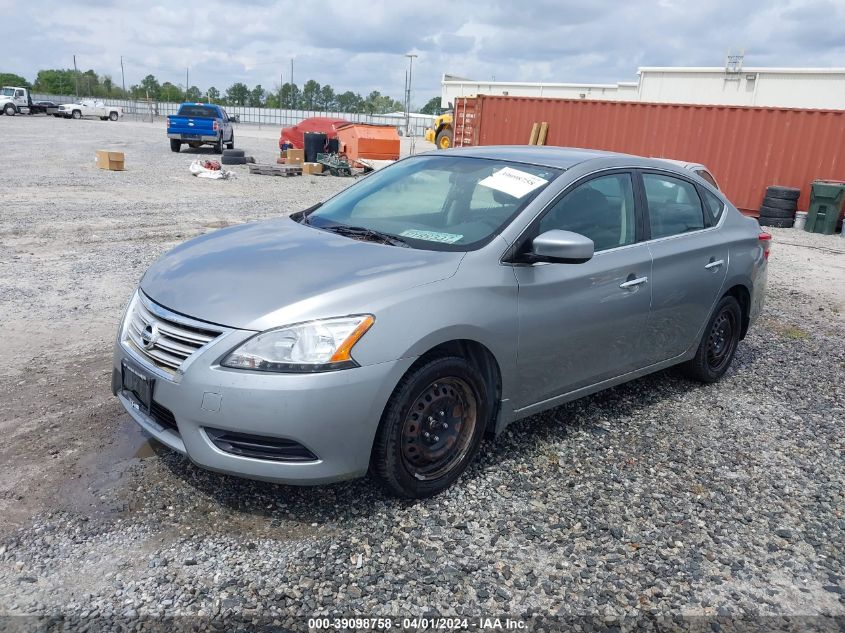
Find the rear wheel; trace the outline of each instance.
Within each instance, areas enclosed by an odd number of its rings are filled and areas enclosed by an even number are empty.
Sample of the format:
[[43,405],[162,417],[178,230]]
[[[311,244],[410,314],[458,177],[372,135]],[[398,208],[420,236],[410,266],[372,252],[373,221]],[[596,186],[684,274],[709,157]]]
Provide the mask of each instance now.
[[214,146],[214,152],[220,154],[224,153],[223,152],[224,146],[222,135],[221,135],[215,143]]
[[170,148],[172,152],[179,152],[181,148],[181,143],[179,140],[175,139],[170,139]]
[[118,119],[118,113],[113,111],[109,114],[108,119],[111,121],[117,121]]
[[712,383],[717,381],[725,374],[733,359],[740,339],[742,319],[741,307],[734,296],[725,296],[719,302],[706,328],[695,357],[683,367],[688,376],[696,380],[707,383]]
[[227,149],[232,150],[234,149],[234,133],[233,131],[230,140],[226,145]]
[[475,456],[482,439],[491,410],[486,384],[479,371],[464,358],[448,356],[434,359],[410,371],[399,383],[385,408],[374,445],[372,461],[373,469],[388,490],[398,496],[410,498],[425,498],[441,492],[457,480]]
[[435,142],[438,149],[447,149],[453,146],[453,133],[451,129],[443,129],[437,134]]

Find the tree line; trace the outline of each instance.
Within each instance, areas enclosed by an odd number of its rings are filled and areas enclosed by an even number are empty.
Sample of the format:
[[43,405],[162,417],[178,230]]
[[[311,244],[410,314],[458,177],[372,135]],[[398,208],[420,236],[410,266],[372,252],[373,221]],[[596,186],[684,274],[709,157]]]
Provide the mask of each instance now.
[[[100,75],[93,70],[77,71],[70,69],[47,69],[38,71],[35,81],[31,83],[21,76],[13,73],[0,73],[0,85],[10,85],[26,87],[37,93],[61,95],[77,94],[88,97],[113,98],[175,102],[183,101],[205,101],[228,106],[243,106],[377,114],[405,110],[401,102],[374,90],[365,96],[352,91],[338,92],[329,84],[321,85],[311,78],[301,87],[288,82],[271,90],[264,89],[260,84],[251,88],[242,82],[237,82],[222,91],[212,85],[204,91],[194,85],[186,88],[167,81],[160,82],[152,73],[125,90],[108,75]],[[439,98],[432,98],[422,110],[432,114],[435,100],[439,109]]]

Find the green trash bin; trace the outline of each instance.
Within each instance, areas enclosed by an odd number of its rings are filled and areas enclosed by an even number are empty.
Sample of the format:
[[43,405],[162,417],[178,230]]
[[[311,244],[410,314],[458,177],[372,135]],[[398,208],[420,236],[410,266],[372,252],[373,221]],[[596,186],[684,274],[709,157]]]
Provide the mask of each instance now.
[[814,180],[811,189],[810,202],[804,231],[825,234],[834,234],[845,199],[845,182],[821,180]]

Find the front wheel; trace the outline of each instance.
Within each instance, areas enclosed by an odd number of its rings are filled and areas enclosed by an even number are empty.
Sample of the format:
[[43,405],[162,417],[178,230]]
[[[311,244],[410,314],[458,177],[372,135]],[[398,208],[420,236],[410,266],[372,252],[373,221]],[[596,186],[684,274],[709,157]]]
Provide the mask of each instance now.
[[81,111],[78,110],[74,110],[71,115],[73,119],[77,119],[77,120],[82,118]]
[[373,469],[388,491],[397,496],[409,498],[425,498],[438,493],[449,487],[464,471],[477,453],[492,409],[486,383],[479,371],[464,358],[448,356],[434,359],[410,371],[399,383],[386,406],[375,440],[372,458]]
[[170,148],[172,152],[180,152],[181,147],[181,143],[179,140],[175,139],[170,139]]
[[737,300],[732,296],[725,296],[719,302],[706,328],[695,357],[684,365],[683,369],[688,376],[701,382],[708,383],[716,382],[725,374],[733,359],[739,342],[741,333],[742,315],[741,308]]
[[437,149],[449,149],[453,144],[453,134],[452,130],[447,128],[442,130],[437,134],[435,144],[436,142]]
[[15,106],[11,104],[7,104],[4,109],[4,113],[8,116],[12,116],[16,114],[16,110]]

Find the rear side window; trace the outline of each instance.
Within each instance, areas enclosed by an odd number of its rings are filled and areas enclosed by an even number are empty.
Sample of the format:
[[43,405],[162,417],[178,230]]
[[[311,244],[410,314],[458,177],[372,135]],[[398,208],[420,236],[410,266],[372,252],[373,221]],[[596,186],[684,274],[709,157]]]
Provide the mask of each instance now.
[[708,209],[713,220],[714,224],[718,223],[721,216],[724,210],[725,206],[724,202],[714,194],[702,188],[703,194],[704,202]]
[[645,173],[643,179],[647,201],[650,227],[652,239],[681,234],[705,228],[704,215],[700,199],[694,185],[686,181],[666,175]]
[[557,229],[575,232],[592,239],[596,252],[634,243],[636,238],[634,200],[631,175],[627,173],[620,173],[598,177],[577,186],[551,207],[539,223],[539,232]]
[[180,108],[178,115],[183,116],[201,118],[217,118],[217,113],[216,109],[207,106],[197,105],[185,105]]

